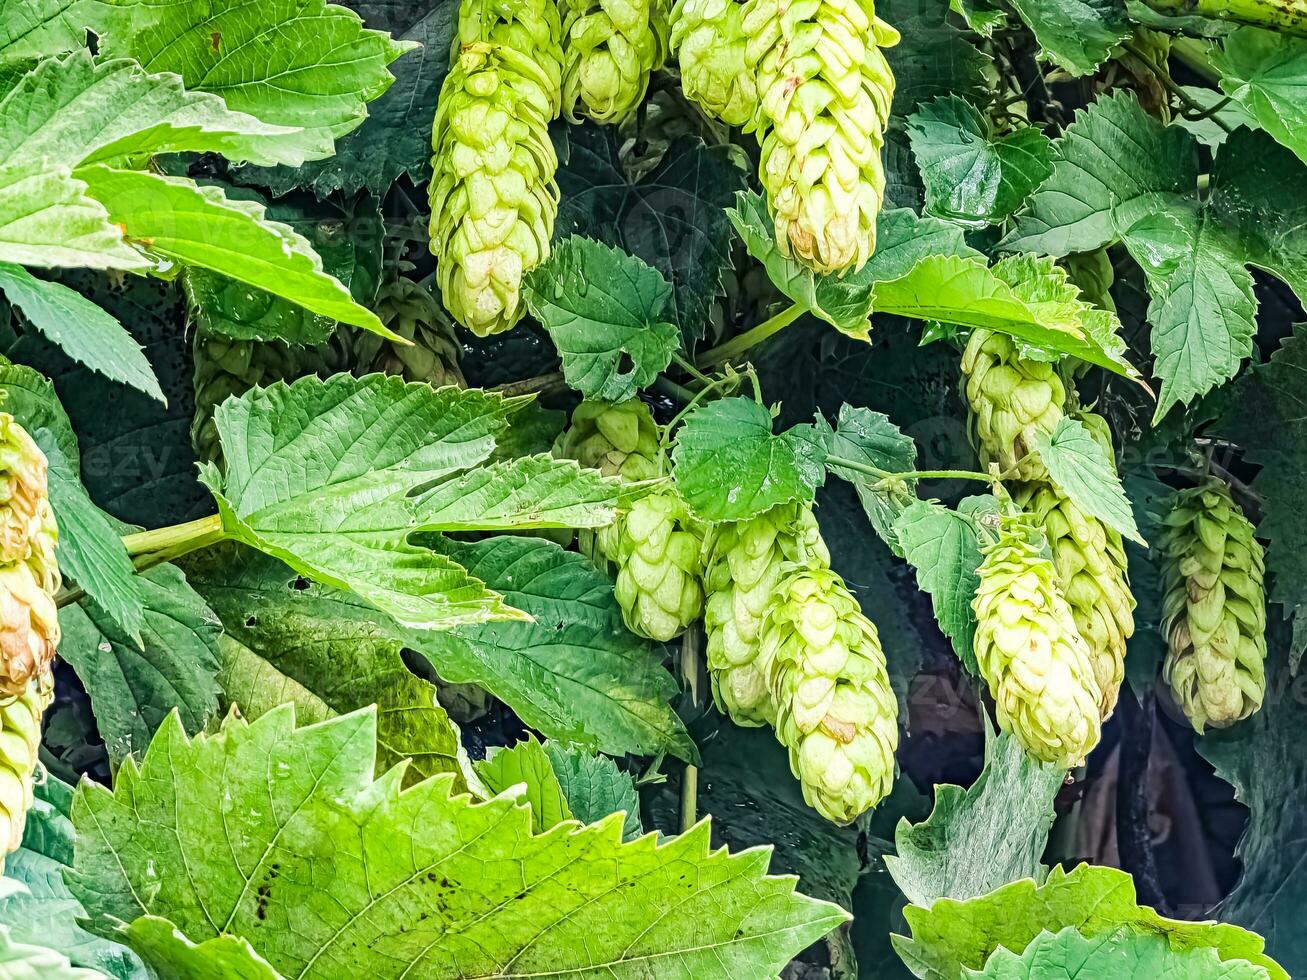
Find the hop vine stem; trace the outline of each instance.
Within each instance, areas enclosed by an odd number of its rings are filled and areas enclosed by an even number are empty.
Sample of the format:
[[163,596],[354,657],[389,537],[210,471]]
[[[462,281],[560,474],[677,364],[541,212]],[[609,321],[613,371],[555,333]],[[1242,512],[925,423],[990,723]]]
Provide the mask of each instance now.
[[996,484],[1002,479],[1001,475],[986,474],[978,471],[962,470],[922,470],[899,472],[885,470],[860,462],[837,456],[827,456],[828,464],[838,466],[879,479],[901,480],[964,479]]

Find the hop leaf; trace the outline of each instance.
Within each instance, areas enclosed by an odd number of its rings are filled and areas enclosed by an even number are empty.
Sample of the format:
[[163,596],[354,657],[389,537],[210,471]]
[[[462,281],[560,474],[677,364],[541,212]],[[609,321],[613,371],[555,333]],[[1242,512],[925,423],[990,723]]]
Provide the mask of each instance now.
[[1017,489],[1013,499],[1044,531],[1050,544],[1059,587],[1069,606],[1078,631],[1089,647],[1095,679],[1101,691],[1100,714],[1104,720],[1113,712],[1123,678],[1126,641],[1134,633],[1134,599],[1127,580],[1127,563],[1121,535],[1096,518],[1085,513],[1051,483],[1032,483]]
[[1070,607],[1058,588],[1056,568],[1035,542],[1040,534],[1027,515],[1000,517],[998,541],[988,547],[978,573],[980,579],[973,605],[978,620],[974,645],[979,668],[996,703],[999,723],[1035,758],[1069,768],[1081,763],[1099,740],[1101,690],[1095,676],[1091,652],[1076,626]]
[[897,708],[877,630],[865,616],[840,577],[828,568],[802,568],[792,571],[781,581],[763,627],[759,658],[771,669],[771,692],[776,704],[778,739],[789,749],[791,768],[801,784],[806,801],[830,821],[848,823],[888,795],[894,777],[894,753],[898,743]]
[[862,267],[875,248],[876,219],[885,194],[885,174],[881,155],[894,89],[894,76],[880,48],[894,45],[900,38],[895,30],[876,18],[871,0],[822,0],[797,8],[779,0],[753,0],[743,21],[748,66],[755,72],[759,104],[756,126],[763,131],[760,175],[774,216],[776,240],[782,252],[825,275]]
[[775,723],[775,705],[768,689],[769,668],[759,655],[762,629],[768,609],[774,603],[785,562],[814,562],[821,565],[829,564],[829,555],[810,505],[784,504],[749,520],[715,526],[705,540],[706,563],[704,581],[708,595],[705,608],[706,658],[716,704],[739,725],[752,726]]
[[469,0],[461,7],[456,61],[443,85],[433,129],[433,177],[430,184],[431,248],[437,260],[437,276],[445,305],[458,321],[482,337],[512,328],[523,316],[522,277],[547,256],[558,206],[557,158],[548,134],[548,123],[558,115],[562,65],[561,26],[553,0],[522,0],[511,5],[511,11]]
[[574,120],[579,112],[601,123],[620,123],[633,113],[644,97],[652,69],[661,67],[666,58],[668,43],[668,17],[663,0],[566,0],[564,30],[563,104]]
[[[977,451],[984,465],[997,464],[1003,471],[1013,467],[1033,450],[1037,436],[1051,434],[1063,416],[1067,395],[1066,387],[1054,364],[1022,357],[1016,342],[1009,336],[985,330],[974,330],[969,338],[962,359],[962,370],[966,384],[966,396],[971,412]],[[1022,476],[1032,479],[1042,475],[1042,467],[1031,466]]]
[[672,13],[671,48],[678,55],[682,89],[686,97],[695,102],[710,115],[731,126],[745,126],[755,119],[758,109],[758,88],[755,73],[746,60],[747,37],[743,24],[749,0],[679,0]]
[[1245,718],[1260,708],[1265,694],[1266,627],[1263,547],[1254,539],[1254,529],[1222,483],[1214,480],[1178,493],[1166,520],[1163,542],[1163,631],[1169,647],[1162,674],[1197,732],[1208,726],[1225,727]]

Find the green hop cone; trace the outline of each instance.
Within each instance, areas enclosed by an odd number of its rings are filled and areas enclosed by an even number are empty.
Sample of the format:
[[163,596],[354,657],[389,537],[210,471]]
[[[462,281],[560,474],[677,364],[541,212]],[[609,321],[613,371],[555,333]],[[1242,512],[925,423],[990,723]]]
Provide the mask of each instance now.
[[829,555],[810,505],[790,504],[779,506],[746,521],[716,525],[706,534],[704,584],[707,597],[705,607],[706,659],[716,704],[739,725],[752,726],[775,723],[775,706],[769,690],[769,667],[759,655],[762,627],[787,562],[828,565]]
[[615,551],[607,552],[617,568],[615,594],[628,628],[639,635],[662,642],[674,639],[703,613],[702,558],[703,534],[678,496],[672,490],[661,490],[636,500],[614,526],[618,531]]
[[[965,391],[971,414],[977,451],[983,465],[997,464],[1001,470],[1008,470],[1032,451],[1037,435],[1051,433],[1063,416],[1067,397],[1067,389],[1056,364],[1022,358],[1014,340],[1009,336],[978,328],[971,333],[963,354],[961,365],[966,385]],[[1033,459],[1028,462],[1029,471],[1021,474],[1024,479],[1037,479],[1044,475],[1044,468]]]
[[751,0],[743,21],[747,61],[756,78],[759,108],[756,124],[763,132],[760,178],[769,198],[779,250],[821,274],[841,273],[862,267],[874,251],[877,219],[886,189],[882,150],[894,89],[894,77],[880,48],[898,43],[898,32],[876,18],[871,0]]
[[1101,693],[1100,717],[1105,720],[1115,707],[1123,678],[1126,642],[1133,633],[1135,601],[1128,584],[1126,556],[1121,535],[1096,518],[1081,511],[1066,495],[1049,483],[1025,484],[1014,491],[1014,500],[1048,536],[1059,588],[1070,607],[1078,632],[1089,646],[1095,678]]
[[678,56],[682,89],[686,97],[700,106],[708,115],[732,126],[745,126],[756,119],[758,108],[758,87],[755,73],[746,60],[747,37],[743,27],[748,0],[678,0],[672,14],[671,29],[671,48]]
[[1043,556],[1037,530],[1028,514],[1001,517],[998,540],[985,549],[973,606],[977,619],[974,646],[979,668],[996,703],[998,720],[1034,758],[1068,768],[1080,765],[1099,740],[1101,691],[1096,679],[1091,651],[1078,630],[1070,607],[1058,587],[1058,573],[1052,561]]
[[26,815],[33,802],[33,791],[41,734],[41,719],[53,696],[53,678],[46,672],[29,682],[20,694],[0,702],[0,849],[0,870],[3,870],[3,858],[18,849],[22,842]]
[[668,27],[664,0],[564,0],[564,35],[563,104],[572,120],[581,113],[600,123],[620,123],[632,115],[644,97],[652,70],[661,67],[666,58]]
[[436,387],[466,385],[459,364],[461,349],[454,332],[454,327],[429,291],[408,276],[401,274],[383,287],[377,301],[376,313],[388,328],[412,343],[400,344],[370,332],[356,331],[353,339],[355,360],[361,372],[377,371],[402,377],[406,382],[424,382]]
[[463,0],[450,71],[441,92],[433,129],[433,176],[429,186],[431,213],[430,239],[444,304],[456,320],[481,337],[513,328],[525,312],[521,291],[524,275],[547,257],[558,207],[557,158],[547,128],[560,109],[562,30],[553,0],[509,0],[499,5]]
[[[574,410],[569,428],[560,436],[553,450],[556,457],[576,460],[582,466],[598,470],[606,476],[617,476],[629,483],[658,478],[660,474],[661,449],[658,428],[648,407],[637,398],[618,403],[588,399]],[[580,550],[599,565],[605,557],[616,556],[623,523],[620,519],[614,524],[596,531],[581,531],[578,536]]]
[[1207,727],[1226,727],[1247,717],[1260,708],[1265,694],[1266,625],[1263,548],[1254,538],[1254,529],[1222,483],[1214,480],[1178,493],[1166,519],[1161,546],[1163,558],[1163,632],[1169,647],[1162,674],[1179,704],[1200,734]]
[[878,633],[838,575],[826,567],[800,567],[787,569],[777,587],[762,628],[759,657],[771,670],[770,685],[776,707],[776,736],[788,749],[792,771],[800,781],[805,800],[828,820],[845,825],[887,796],[895,775],[894,755],[898,742],[897,707]]

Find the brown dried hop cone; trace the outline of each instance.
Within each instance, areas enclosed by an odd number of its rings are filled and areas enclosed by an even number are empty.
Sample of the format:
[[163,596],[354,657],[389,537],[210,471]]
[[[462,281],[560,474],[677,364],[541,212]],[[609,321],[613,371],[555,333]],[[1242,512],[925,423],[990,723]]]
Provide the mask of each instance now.
[[704,588],[708,594],[704,614],[706,637],[706,659],[716,704],[739,725],[750,726],[775,723],[775,706],[769,690],[769,667],[760,655],[761,631],[768,611],[775,601],[785,563],[829,565],[829,555],[810,505],[796,504],[781,505],[751,519],[712,527],[705,538]]
[[1266,628],[1263,549],[1254,536],[1254,529],[1221,481],[1213,480],[1177,494],[1166,520],[1161,547],[1164,558],[1163,583],[1164,592],[1162,629],[1169,648],[1163,670],[1165,680],[1196,730],[1202,732],[1207,726],[1226,727],[1247,717],[1260,708],[1265,694]]
[[800,781],[805,800],[830,821],[846,824],[887,796],[894,778],[898,736],[897,707],[878,633],[838,575],[826,567],[789,569],[781,579],[763,626],[759,657],[771,670],[771,692],[776,705],[776,737],[788,748],[792,771]]
[[37,767],[41,730],[41,718],[53,697],[53,679],[47,672],[29,681],[21,695],[7,698],[0,703],[0,870],[3,870],[3,857],[18,849],[22,842],[26,814],[33,802],[33,784]]
[[1089,647],[1095,678],[1101,691],[1100,714],[1105,720],[1114,709],[1124,675],[1125,642],[1133,634],[1135,601],[1128,584],[1126,556],[1121,535],[1093,516],[1084,513],[1054,485],[1042,482],[1023,485],[1014,491],[1014,500],[1048,536],[1058,584],[1070,608],[1078,631]]
[[[1037,435],[1051,433],[1063,416],[1068,392],[1056,364],[1022,357],[1015,340],[1005,334],[979,329],[972,332],[963,354],[961,365],[966,385],[966,396],[971,412],[977,451],[983,465],[997,464],[1001,470],[1008,470],[1032,451]],[[1034,465],[1022,478],[1035,479],[1043,476],[1043,466]]]
[[979,668],[996,703],[998,720],[1034,758],[1069,768],[1080,764],[1100,739],[1100,692],[1090,651],[1078,630],[1070,608],[1058,587],[1055,566],[1042,553],[1037,530],[1028,514],[1000,516],[998,541],[985,549],[973,606],[977,619],[974,647]]

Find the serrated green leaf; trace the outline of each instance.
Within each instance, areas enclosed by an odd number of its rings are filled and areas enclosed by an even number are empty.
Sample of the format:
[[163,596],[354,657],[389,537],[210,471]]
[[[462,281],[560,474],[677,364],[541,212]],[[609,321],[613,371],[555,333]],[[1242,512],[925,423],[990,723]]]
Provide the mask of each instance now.
[[[916,469],[916,444],[883,414],[845,404],[841,407],[837,425],[830,443],[830,455],[893,473],[903,473]],[[901,558],[902,552],[894,528],[894,522],[903,509],[916,499],[916,480],[901,480],[882,486],[883,481],[828,459],[827,468],[831,473],[853,484],[869,520],[877,532]]]
[[660,273],[633,256],[590,239],[572,236],[555,245],[548,260],[527,276],[525,297],[530,310],[551,336],[561,355],[563,372],[567,383],[587,398],[621,401],[634,396],[668,366],[681,341],[678,327],[662,318],[673,290]]
[[545,743],[544,750],[572,814],[583,823],[594,823],[613,813],[624,812],[623,839],[630,841],[643,834],[640,815],[640,802],[633,779],[609,758],[592,754],[576,746],[550,741]]
[[951,94],[921,106],[908,120],[908,129],[925,187],[927,211],[935,215],[975,227],[998,223],[1011,215],[1051,172],[1050,141],[1035,127],[1023,127],[995,140],[984,117],[967,101]]
[[293,701],[302,725],[375,704],[377,709],[377,775],[406,759],[412,760],[407,777],[411,781],[446,772],[457,774],[457,791],[466,792],[471,766],[461,748],[458,729],[438,702],[436,686],[410,672],[403,659],[403,629],[351,594],[304,581],[283,563],[250,550],[223,547],[193,557],[188,566],[191,581],[221,619],[226,631],[218,650],[223,700],[228,709],[235,704],[248,719],[258,717],[287,701]]
[[768,410],[751,399],[736,396],[715,401],[692,411],[678,431],[672,457],[677,490],[696,515],[710,522],[745,520],[777,505],[794,501],[811,502],[825,478],[825,461],[830,434],[809,425],[795,427],[778,436],[772,433],[772,417]]
[[219,976],[226,980],[284,980],[244,939],[233,935],[222,935],[194,944],[166,919],[154,916],[142,916],[120,929],[119,935],[157,971],[171,980],[205,980]]
[[516,798],[530,807],[532,832],[538,834],[572,818],[567,799],[552,766],[550,759],[540,742],[531,737],[513,746],[492,748],[485,759],[476,765],[477,772],[491,795],[498,795],[514,789]]
[[384,33],[364,29],[361,17],[346,8],[319,0],[277,0],[252,6],[239,0],[187,0],[163,5],[150,0],[108,0],[97,7],[101,57],[136,59],[149,73],[172,72],[180,75],[188,89],[220,93],[229,108],[275,125],[303,128],[295,137],[307,158],[330,156],[334,139],[358,127],[366,117],[366,103],[382,94],[394,82],[386,66],[415,45],[394,41]]
[[989,74],[992,64],[990,57],[977,48],[949,19],[950,6],[948,0],[882,0],[876,9],[879,16],[897,28],[901,34],[901,42],[883,50],[896,81],[891,110],[894,116],[907,117],[920,104],[939,96],[952,94],[971,99],[987,98],[990,90]]
[[160,565],[139,576],[138,584],[145,610],[141,647],[95,605],[87,603],[61,609],[60,620],[63,636],[59,653],[77,673],[91,697],[99,730],[111,758],[117,761],[131,753],[142,751],[163,719],[175,711],[187,731],[201,731],[218,709],[217,660],[216,645],[221,623],[174,565]]
[[1053,174],[1033,193],[1028,206],[1017,218],[1014,229],[1001,243],[1006,248],[1062,256],[1070,253],[1092,251],[1115,241],[1126,228],[1177,198],[1195,193],[1198,177],[1194,138],[1180,127],[1169,127],[1146,112],[1132,93],[1120,90],[1099,98],[1082,110],[1052,146]]
[[135,569],[113,521],[92,502],[50,430],[39,427],[32,434],[47,456],[49,494],[59,530],[58,559],[62,574],[75,582],[125,635],[139,645],[144,624],[144,605]]
[[315,313],[395,338],[373,313],[355,303],[346,287],[323,271],[321,260],[304,238],[285,224],[266,220],[263,208],[255,203],[230,199],[217,187],[199,187],[189,180],[95,165],[80,168],[77,173],[87,184],[89,195],[105,206],[112,220],[124,227],[127,237],[163,259],[208,269],[290,300]]
[[1114,461],[1105,449],[1079,420],[1064,416],[1051,434],[1039,433],[1035,446],[1054,483],[1084,512],[1097,518],[1129,539],[1145,544],[1138,530],[1130,505],[1116,471]]
[[62,58],[44,60],[0,101],[0,164],[42,155],[75,167],[93,163],[130,167],[139,166],[155,154],[183,152],[217,152],[237,162],[248,159],[269,164],[303,162],[303,148],[296,146],[295,129],[268,125],[249,115],[229,110],[221,98],[206,92],[187,92],[177,74],[148,74],[130,59],[94,62],[89,51],[81,50]]
[[[770,975],[816,938],[848,919],[842,909],[792,894],[793,880],[766,877],[767,850],[710,853],[708,824],[658,845],[653,835],[622,845],[617,816],[583,829],[565,824],[542,836],[531,835],[529,810],[504,796],[482,804],[450,795],[451,777],[440,776],[401,791],[398,770],[373,781],[374,718],[368,710],[296,730],[290,709],[278,709],[251,723],[230,719],[218,736],[188,740],[175,720],[162,728],[139,767],[131,761],[119,770],[115,792],[84,782],[72,805],[80,840],[71,882],[97,929],[148,914],[170,918],[193,943],[225,933],[255,937],[255,950],[284,975],[297,977],[495,975],[510,969],[542,977],[602,973],[614,978],[648,976],[654,970],[685,974]],[[295,929],[259,928],[265,923],[297,922]],[[433,913],[415,923],[415,908]],[[329,878],[310,871],[329,866]]]
[[1307,163],[1307,107],[1302,98],[1303,87],[1307,85],[1307,40],[1273,31],[1247,27],[1240,27],[1209,52],[1209,62],[1220,74],[1219,82],[1222,90],[1245,110],[1265,131]]
[[21,311],[32,326],[72,357],[111,379],[138,389],[161,402],[166,402],[152,368],[138,344],[114,317],[74,290],[60,283],[38,279],[21,266],[0,262],[0,291],[10,303]]
[[661,649],[625,630],[610,579],[581,556],[539,539],[503,536],[476,543],[439,542],[441,551],[504,596],[505,600],[531,616],[531,622],[493,622],[440,633],[404,631],[404,644],[424,656],[446,682],[478,684],[506,703],[525,724],[550,739],[581,744],[613,755],[669,753],[687,761],[697,759],[696,748],[668,703],[678,687],[663,665]]
[[1124,0],[1013,0],[1013,5],[1021,19],[1031,30],[1040,46],[1040,56],[1054,63],[1074,77],[1092,74],[1131,33]]
[[1138,933],[1126,928],[1087,939],[1072,926],[1056,934],[1044,933],[1038,936],[1020,954],[1004,948],[997,949],[981,970],[966,970],[965,977],[992,980],[1154,980],[1165,977],[1182,977],[1186,980],[1267,980],[1268,974],[1265,969],[1240,960],[1222,961],[1213,949],[1174,949],[1165,937]]
[[83,4],[83,0],[0,0],[0,62],[41,57],[81,48],[86,43],[86,31],[78,10]]
[[87,194],[87,183],[73,176],[69,168],[43,159],[29,159],[0,167],[0,262],[40,267],[77,267],[137,271],[149,268],[149,261],[124,241],[122,229],[114,224],[104,206]]
[[908,562],[916,569],[919,587],[931,595],[934,612],[941,630],[949,637],[960,660],[971,676],[979,676],[973,645],[975,618],[971,603],[979,581],[977,571],[982,559],[977,519],[983,502],[992,509],[992,498],[973,497],[974,506],[952,510],[934,502],[919,501],[906,507],[894,522],[894,531]]
[[1065,770],[1033,760],[1007,732],[1000,735],[987,731],[985,768],[969,789],[947,784],[935,786],[935,805],[927,820],[914,825],[902,819],[895,832],[896,856],[885,856],[886,867],[910,903],[928,908],[941,897],[964,902],[1021,878],[1042,878],[1041,860],[1055,816],[1052,803],[1065,778]]
[[894,936],[895,948],[921,980],[956,980],[963,968],[978,970],[998,947],[1023,950],[1042,932],[1058,932],[1070,926],[1087,938],[1113,934],[1123,927],[1140,934],[1161,936],[1174,948],[1211,948],[1225,961],[1246,960],[1264,968],[1273,980],[1288,980],[1288,974],[1262,952],[1264,944],[1259,936],[1231,924],[1170,920],[1137,903],[1133,879],[1125,872],[1111,868],[1080,865],[1069,873],[1055,866],[1041,886],[1030,879],[1015,881],[983,896],[963,902],[943,898],[927,909],[911,905],[903,911],[913,937]]

